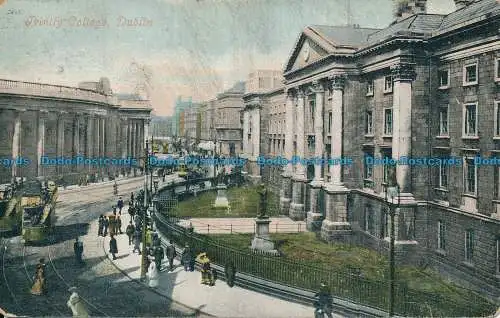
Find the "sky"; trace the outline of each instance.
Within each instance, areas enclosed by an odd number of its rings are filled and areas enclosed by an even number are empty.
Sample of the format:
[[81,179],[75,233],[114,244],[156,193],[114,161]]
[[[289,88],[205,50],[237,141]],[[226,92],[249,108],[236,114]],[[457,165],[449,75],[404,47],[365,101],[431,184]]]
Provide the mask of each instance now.
[[[109,78],[113,91],[119,93],[139,93],[150,100],[156,115],[171,115],[177,96],[192,97],[194,101],[209,100],[238,81],[245,80],[250,72],[257,69],[282,69],[304,27],[311,24],[343,25],[347,23],[347,1],[350,1],[351,22],[364,27],[383,28],[392,22],[393,1],[389,0],[135,0],[2,0],[0,4],[0,78],[72,86],[84,81],[97,81],[102,77]],[[454,10],[453,0],[428,0],[428,12],[445,14]]]

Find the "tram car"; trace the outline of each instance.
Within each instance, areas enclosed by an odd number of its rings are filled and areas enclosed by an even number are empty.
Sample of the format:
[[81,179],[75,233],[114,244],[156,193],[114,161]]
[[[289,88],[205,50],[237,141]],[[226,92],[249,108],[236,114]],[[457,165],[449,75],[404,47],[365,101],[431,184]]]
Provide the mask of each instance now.
[[21,231],[22,214],[19,208],[20,206],[20,199],[16,192],[14,187],[10,184],[2,184],[0,187],[0,233],[7,233],[13,235],[19,235]]
[[48,237],[55,225],[55,207],[58,195],[57,191],[57,187],[53,181],[48,181],[44,183],[38,181],[31,181],[25,184],[22,190],[21,201],[21,208],[23,213],[22,224],[22,236],[26,243],[30,243],[42,241]]

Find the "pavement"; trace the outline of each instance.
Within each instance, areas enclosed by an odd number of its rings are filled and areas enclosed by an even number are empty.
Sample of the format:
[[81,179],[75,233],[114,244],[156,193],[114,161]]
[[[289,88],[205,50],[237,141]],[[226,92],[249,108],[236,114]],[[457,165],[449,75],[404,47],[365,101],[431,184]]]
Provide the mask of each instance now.
[[[85,190],[89,188],[96,188],[108,186],[111,184],[114,184],[115,180],[108,180],[108,178],[105,178],[105,181],[93,183],[89,183],[88,185],[84,186],[76,185],[72,185],[65,187],[58,187],[58,192],[71,192],[76,190],[80,190],[84,189]],[[133,182],[135,182],[139,180],[144,180],[144,176],[137,176],[135,177],[117,177],[116,181],[118,185]]]
[[[255,233],[255,218],[192,218],[179,221],[179,225],[186,227],[191,223],[196,233],[207,234],[226,234],[251,233]],[[287,217],[270,217],[269,219],[271,222],[269,228],[269,233],[297,233],[306,231],[306,221],[295,221]]]
[[[160,274],[159,286],[155,290],[186,306],[200,310],[204,313],[218,317],[264,317],[268,318],[289,317],[314,317],[314,308],[291,302],[286,301],[235,286],[231,288],[223,281],[217,281],[215,286],[201,285],[201,274],[197,272],[185,272],[179,261],[176,259],[174,272],[169,272],[163,269]],[[136,280],[140,279],[140,270],[141,256],[132,252],[132,246],[128,246],[128,237],[124,234],[116,236],[119,253],[116,260],[112,260],[115,266],[132,279]],[[103,242],[103,249],[107,253],[109,249],[109,237],[104,237]],[[129,218],[128,214],[123,214],[123,224],[128,224]],[[168,266],[165,258],[163,267]],[[129,210],[125,207],[124,211]],[[111,255],[107,256],[112,259]]]

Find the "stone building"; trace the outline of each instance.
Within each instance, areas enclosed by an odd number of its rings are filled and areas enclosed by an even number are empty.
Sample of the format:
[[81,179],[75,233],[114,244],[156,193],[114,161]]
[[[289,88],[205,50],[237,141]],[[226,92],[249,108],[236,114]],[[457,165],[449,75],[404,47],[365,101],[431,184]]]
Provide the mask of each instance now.
[[183,127],[181,130],[180,124],[180,120],[181,112],[191,107],[192,107],[193,103],[192,101],[192,97],[188,97],[184,100],[182,96],[178,96],[176,100],[174,107],[174,111],[172,123],[172,135],[178,137],[184,136],[183,135]]
[[182,133],[182,136],[186,138],[186,142],[191,150],[194,146],[196,142],[197,136],[198,117],[199,109],[200,104],[193,104],[191,107],[184,110],[184,125]]
[[165,137],[172,136],[172,117],[170,116],[153,116],[152,115],[150,127],[151,125],[151,134],[152,136],[161,137]]
[[274,88],[282,87],[283,76],[282,75],[282,71],[278,70],[257,70],[251,73],[250,73],[246,82],[246,93],[262,93]]
[[244,106],[243,101],[243,96],[245,92],[245,82],[238,82],[230,89],[218,95],[214,103],[214,125],[216,133],[215,139],[216,150],[219,155],[228,156],[236,156],[240,154],[242,149],[241,126],[240,113]]
[[[319,231],[325,240],[341,240],[365,245],[381,251],[388,250],[390,226],[395,228],[397,264],[426,264],[494,297],[499,297],[500,275],[500,165],[476,165],[474,157],[496,158],[500,152],[500,89],[499,48],[500,4],[495,0],[477,1],[457,1],[457,10],[447,15],[425,14],[425,1],[399,1],[394,22],[382,30],[348,26],[308,26],[300,35],[285,66],[285,112],[270,112],[273,103],[264,103],[273,93],[245,97],[243,139],[245,152],[255,157],[259,154],[281,154],[278,142],[284,140],[283,154],[287,158],[329,158],[332,162],[311,161],[304,164],[286,165],[282,177],[281,212],[295,219],[306,219],[309,229]],[[394,226],[389,221],[385,186],[389,185],[393,172],[401,191]],[[404,157],[434,160],[430,162],[391,165],[374,163],[366,158],[398,160]],[[284,133],[269,134],[278,124],[253,124],[255,119],[249,116],[265,116],[267,121],[285,117]],[[264,133],[268,133],[268,139],[255,150]],[[253,137],[257,129],[261,129],[259,137]]]
[[58,157],[73,158],[80,156],[86,158],[139,158],[143,153],[145,136],[147,136],[151,110],[149,101],[143,100],[137,96],[112,94],[108,79],[103,78],[98,82],[80,83],[81,88],[6,80],[0,80],[0,132],[4,138],[0,150],[0,158],[14,158],[21,157],[27,159],[30,163],[10,165],[3,164],[0,168],[0,183],[6,183],[17,177],[33,178],[38,177],[46,177],[59,180],[67,184],[75,184],[81,181],[83,177],[90,176],[102,178],[114,175],[136,172],[140,165],[140,159],[136,165],[119,165],[115,164],[97,165],[90,163],[47,165],[43,162],[44,157],[56,158]]

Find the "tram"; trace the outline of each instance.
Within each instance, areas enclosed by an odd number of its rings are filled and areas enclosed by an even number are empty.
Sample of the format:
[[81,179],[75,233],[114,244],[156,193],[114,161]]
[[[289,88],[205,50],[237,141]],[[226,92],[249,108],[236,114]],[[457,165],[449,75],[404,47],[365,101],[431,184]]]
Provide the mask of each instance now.
[[14,187],[10,184],[2,184],[0,187],[0,233],[8,233],[12,235],[18,235],[21,231],[21,227],[22,213],[20,210],[20,198]]
[[31,181],[25,184],[22,190],[20,207],[22,210],[22,236],[26,243],[43,241],[51,233],[56,221],[55,214],[55,207],[58,195],[56,184],[52,181],[48,181],[42,184],[39,180]]

